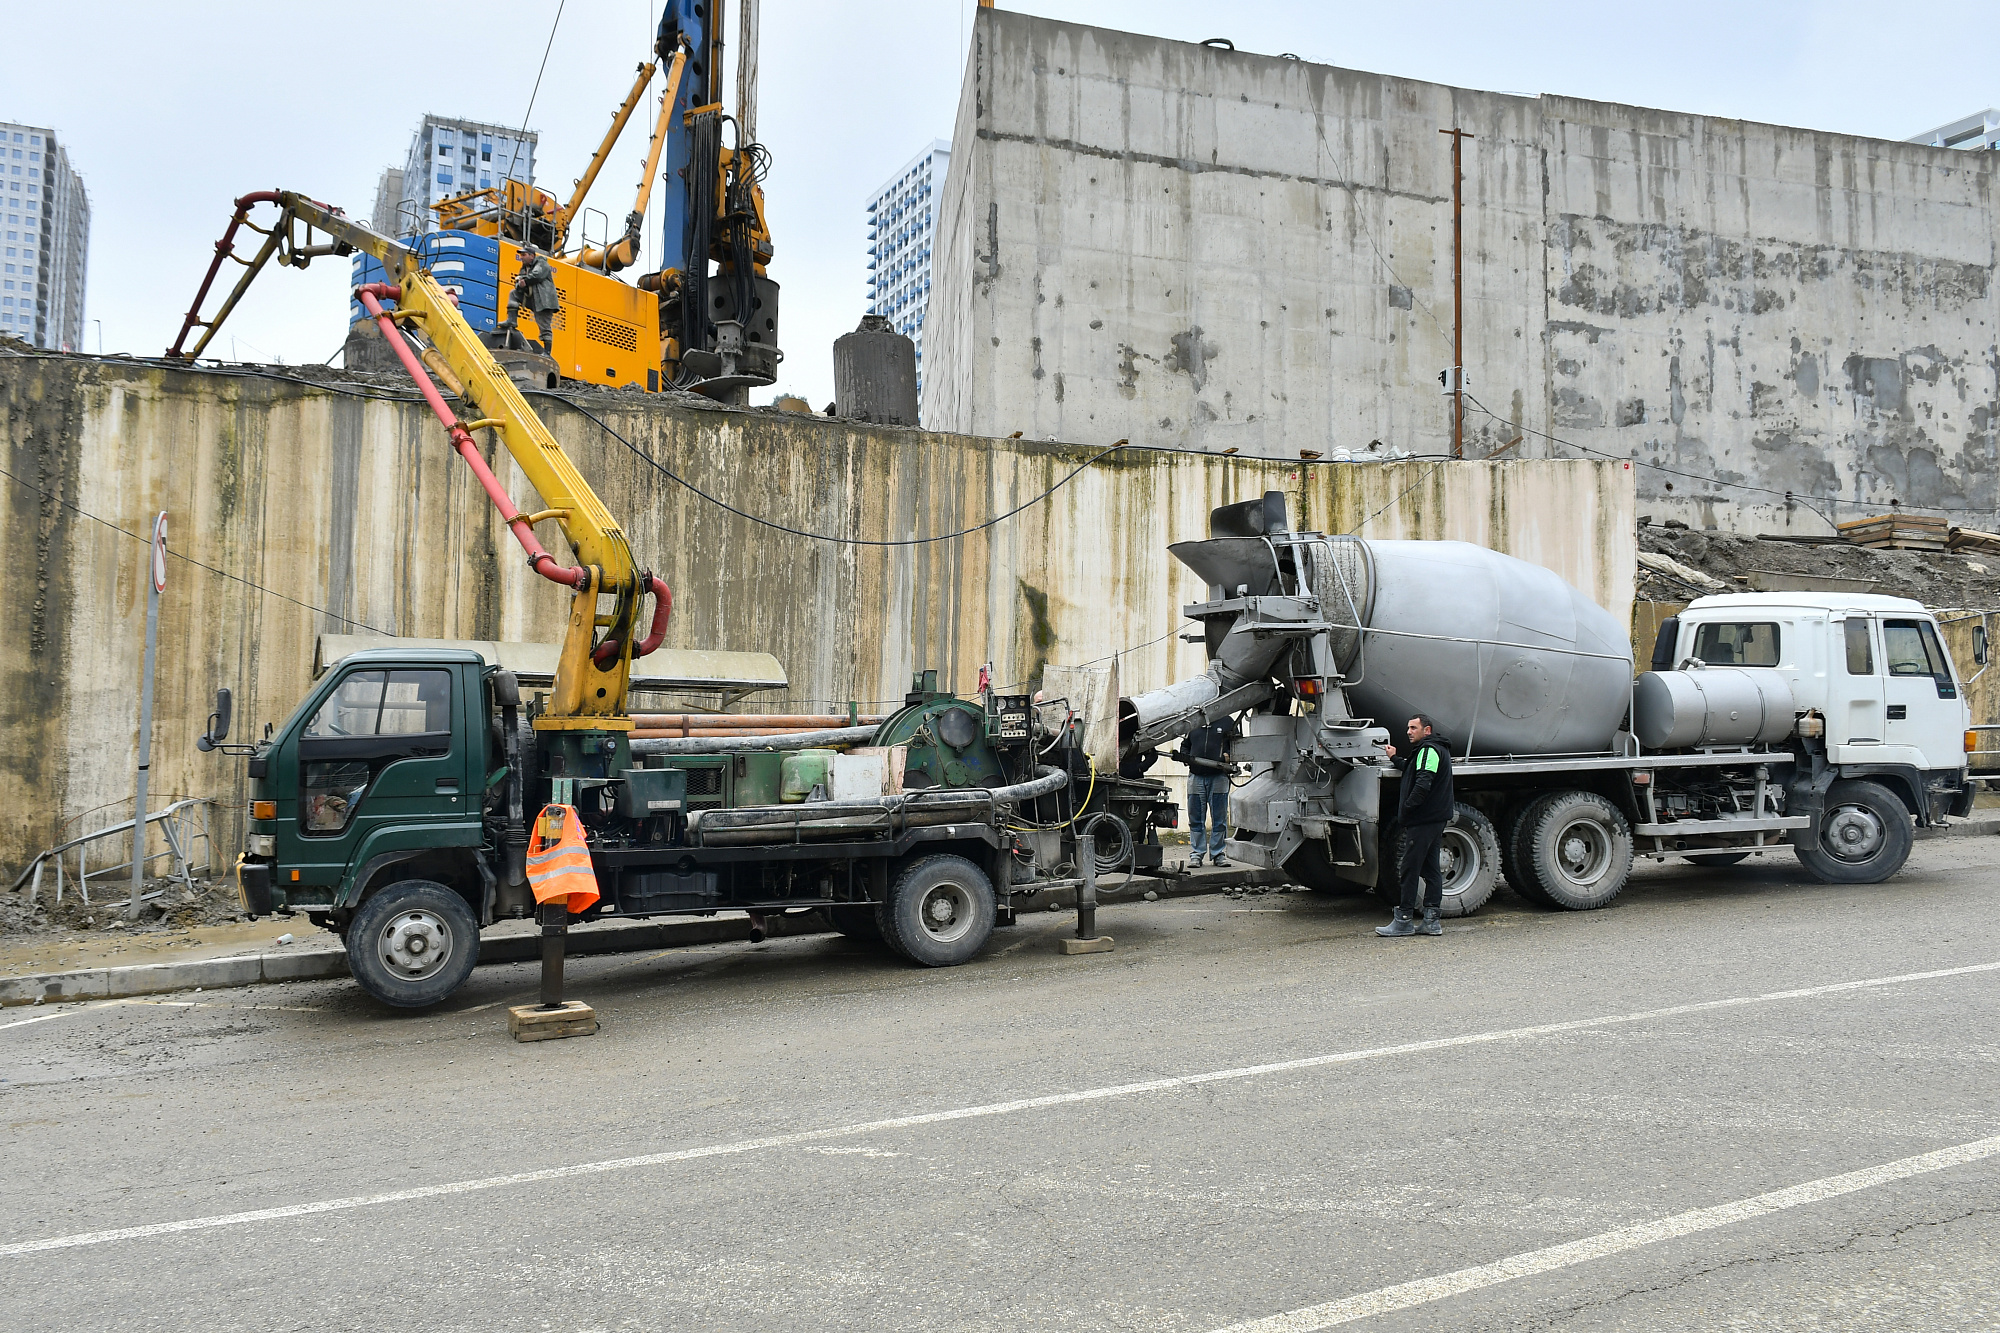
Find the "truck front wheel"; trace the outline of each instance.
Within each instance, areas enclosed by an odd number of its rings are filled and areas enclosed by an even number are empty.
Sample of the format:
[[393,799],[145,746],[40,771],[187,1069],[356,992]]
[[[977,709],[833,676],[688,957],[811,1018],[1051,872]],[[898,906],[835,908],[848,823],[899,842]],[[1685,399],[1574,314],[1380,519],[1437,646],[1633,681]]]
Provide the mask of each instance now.
[[1796,857],[1815,878],[1829,884],[1866,884],[1882,882],[1898,871],[1908,859],[1913,843],[1912,817],[1903,803],[1879,783],[1846,779],[1831,784],[1816,828],[1800,831],[1806,839],[1794,845]]
[[1585,791],[1567,791],[1548,796],[1531,808],[1522,853],[1537,886],[1555,907],[1571,910],[1589,910],[1606,906],[1619,895],[1629,878],[1634,852],[1631,828],[1617,808],[1601,796]]
[[954,966],[972,959],[989,939],[997,918],[997,903],[991,882],[985,873],[963,856],[942,854],[920,857],[897,876],[877,913],[883,939],[911,961],[930,967]]
[[466,901],[453,890],[437,882],[412,879],[389,884],[369,897],[356,912],[345,936],[350,972],[363,989],[385,1004],[400,1008],[422,1008],[441,1002],[463,983],[478,959],[478,923]]

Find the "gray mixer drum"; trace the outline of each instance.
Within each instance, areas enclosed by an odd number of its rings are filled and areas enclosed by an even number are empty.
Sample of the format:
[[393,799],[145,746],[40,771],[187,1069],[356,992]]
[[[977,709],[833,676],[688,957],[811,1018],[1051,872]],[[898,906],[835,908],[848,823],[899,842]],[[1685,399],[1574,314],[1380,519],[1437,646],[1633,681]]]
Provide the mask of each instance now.
[[[1431,716],[1455,752],[1487,755],[1601,752],[1607,750],[1628,708],[1633,669],[1629,635],[1617,619],[1549,569],[1461,541],[1366,540],[1369,586],[1362,616],[1369,629],[1359,667],[1364,678],[1347,692],[1356,713],[1371,716],[1400,740],[1405,722],[1417,712]],[[1322,596],[1327,620],[1352,621],[1346,607]]]

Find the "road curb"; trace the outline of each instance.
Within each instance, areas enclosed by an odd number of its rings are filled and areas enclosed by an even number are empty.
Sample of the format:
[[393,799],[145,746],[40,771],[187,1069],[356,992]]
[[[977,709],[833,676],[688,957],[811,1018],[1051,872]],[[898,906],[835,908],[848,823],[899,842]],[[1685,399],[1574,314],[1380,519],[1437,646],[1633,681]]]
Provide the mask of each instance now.
[[1919,836],[1942,837],[1992,836],[2000,833],[2000,818],[1973,818],[1959,821],[1937,829],[1926,830]]
[[[207,990],[348,976],[345,949],[320,947],[222,958],[88,969],[0,978],[0,1007],[136,997],[180,991]],[[741,915],[706,919],[603,923],[579,927],[565,938],[569,957],[650,951],[749,940],[751,923]],[[1105,906],[1140,901],[1149,888],[1163,897],[1189,896],[1284,881],[1282,876],[1252,869],[1232,867],[1224,870],[1201,870],[1173,880],[1136,879],[1128,892],[1117,887],[1119,876],[1107,876],[1099,891]],[[539,934],[519,934],[482,939],[479,965],[532,961],[540,957]],[[832,928],[817,911],[767,918],[767,936],[780,937],[828,933]],[[1019,910],[1023,913],[1073,908],[1073,896],[1065,892],[1023,897]]]

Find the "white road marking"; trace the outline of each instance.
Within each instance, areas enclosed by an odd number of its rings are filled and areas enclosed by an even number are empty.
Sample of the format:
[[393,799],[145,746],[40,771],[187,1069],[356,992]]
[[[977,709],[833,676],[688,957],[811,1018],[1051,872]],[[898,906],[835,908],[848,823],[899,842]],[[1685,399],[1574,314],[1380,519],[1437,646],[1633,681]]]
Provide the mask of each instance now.
[[968,1120],[1399,1056],[1615,1026],[1746,1006],[1999,971],[2000,960],[1961,967],[1841,982],[1805,988],[1677,1005],[1651,1010],[1490,1031],[1109,1086],[667,1151],[292,1205],[75,1234],[0,1245],[0,1258],[32,1253],[437,1198],[520,1185],[673,1164],[963,1120]]
[[179,1007],[194,1007],[195,1002],[181,1002],[149,1000],[134,998],[122,998],[90,1004],[73,1004],[45,1014],[0,1025],[0,1031],[110,1007],[144,1004]]
[[1702,1209],[1698,1209],[1440,1275],[1386,1287],[1318,1305],[1231,1325],[1216,1333],[1310,1333],[1373,1316],[1410,1309],[1458,1295],[1571,1266],[1667,1240],[1711,1230],[2000,1154],[2000,1137],[1991,1137]]

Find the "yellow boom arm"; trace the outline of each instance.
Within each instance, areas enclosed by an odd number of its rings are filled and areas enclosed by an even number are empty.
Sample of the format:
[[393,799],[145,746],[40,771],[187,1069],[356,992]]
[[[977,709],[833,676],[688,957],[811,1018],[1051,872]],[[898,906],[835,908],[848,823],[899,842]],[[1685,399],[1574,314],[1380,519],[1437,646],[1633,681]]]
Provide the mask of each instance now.
[[[267,257],[301,267],[312,257],[361,250],[376,257],[393,277],[395,290],[364,288],[358,293],[452,435],[454,446],[473,470],[542,575],[573,589],[574,596],[549,708],[534,724],[543,730],[630,730],[625,706],[641,601],[650,592],[655,598],[654,622],[642,648],[649,652],[664,634],[670,598],[663,582],[637,570],[623,530],[445,292],[409,248],[303,195],[288,191],[246,196],[238,202],[237,224],[253,202],[276,202],[283,211],[266,244],[222,309],[226,315]],[[469,432],[494,429],[546,507],[535,514],[521,514],[486,464]],[[534,539],[533,524],[550,519],[556,520],[578,564],[565,569]],[[186,359],[193,360],[222,321],[201,322],[197,313],[208,288],[206,282],[183,331],[202,326],[206,335]],[[418,361],[419,356],[467,409],[463,420],[451,411]],[[415,331],[428,346],[415,352],[400,330]],[[324,232],[335,243],[314,245],[312,231]],[[600,595],[615,601],[609,613],[599,613]],[[393,312],[381,308],[385,297],[397,303]]]

